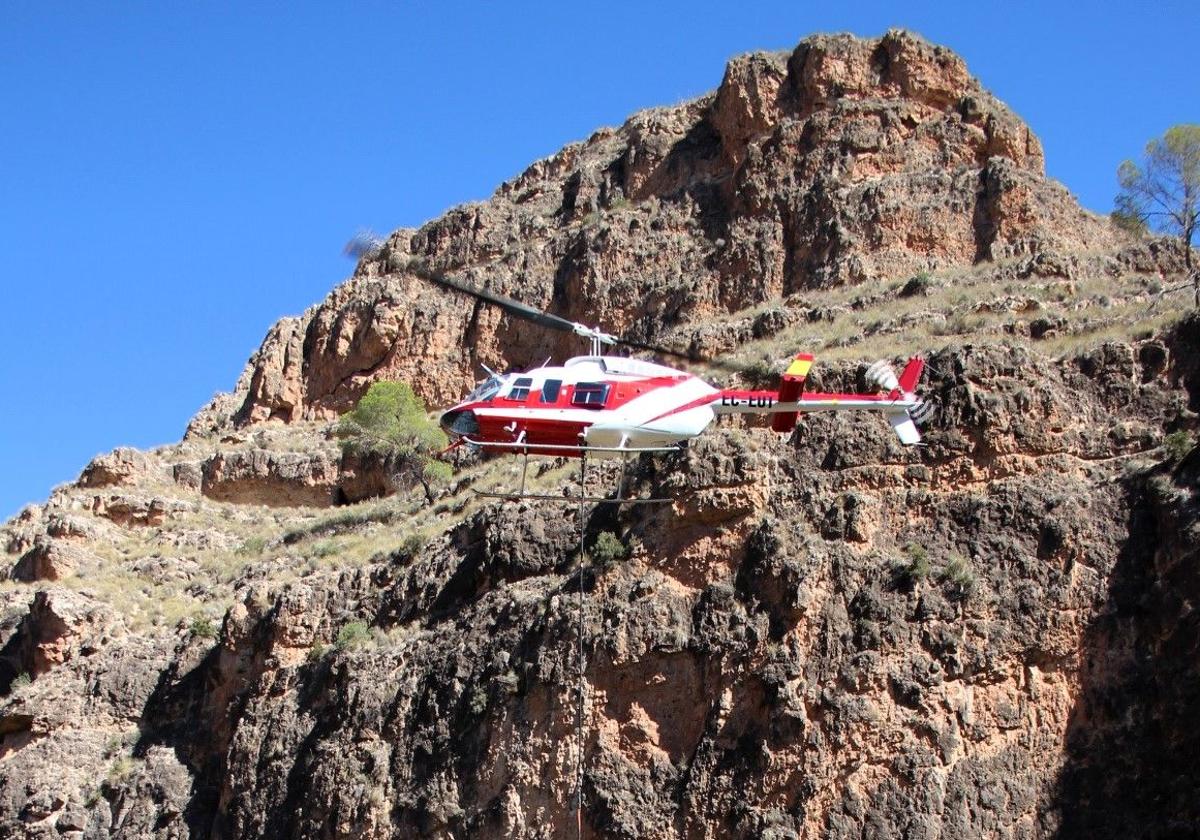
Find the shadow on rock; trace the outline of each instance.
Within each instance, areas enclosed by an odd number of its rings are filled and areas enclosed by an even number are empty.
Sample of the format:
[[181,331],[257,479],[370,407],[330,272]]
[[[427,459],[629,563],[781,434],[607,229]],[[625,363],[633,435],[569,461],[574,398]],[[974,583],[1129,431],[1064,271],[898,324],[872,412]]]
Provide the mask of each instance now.
[[1200,831],[1200,724],[1200,613],[1193,606],[1200,602],[1200,517],[1195,495],[1200,477],[1200,449],[1194,449],[1174,470],[1162,466],[1128,480],[1129,537],[1111,576],[1108,604],[1093,622],[1084,639],[1080,689],[1067,731],[1067,758],[1057,792],[1061,820],[1059,838],[1195,837]]

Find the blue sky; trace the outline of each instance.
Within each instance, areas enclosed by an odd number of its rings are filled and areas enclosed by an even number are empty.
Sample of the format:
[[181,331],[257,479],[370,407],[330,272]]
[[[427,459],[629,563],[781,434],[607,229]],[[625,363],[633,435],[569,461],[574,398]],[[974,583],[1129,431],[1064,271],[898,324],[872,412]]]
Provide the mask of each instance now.
[[1048,171],[1094,210],[1110,210],[1117,164],[1174,123],[1200,121],[1194,61],[1200,18],[1195,3],[1159,3],[1147,12],[1071,4],[1009,4],[976,10],[970,4],[822,3],[430,3],[9,3],[0,12],[0,277],[4,295],[0,361],[0,518],[46,496],[54,484],[73,479],[91,456],[122,444],[146,447],[179,439],[190,416],[217,391],[229,389],[272,322],[314,304],[353,268],[339,251],[354,230],[416,225],[463,201],[482,199],[532,161],[642,108],[687,99],[717,86],[727,57],[755,49],[785,49],[813,31],[845,31],[874,36],[895,25],[912,29],[963,54],[972,72],[1028,122],[1045,143]]

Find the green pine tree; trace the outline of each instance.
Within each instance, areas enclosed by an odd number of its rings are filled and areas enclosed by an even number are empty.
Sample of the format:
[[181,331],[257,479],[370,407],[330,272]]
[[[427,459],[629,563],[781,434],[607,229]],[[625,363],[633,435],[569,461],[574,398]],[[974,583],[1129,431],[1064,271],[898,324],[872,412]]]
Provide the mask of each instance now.
[[336,433],[342,439],[344,448],[364,457],[376,456],[383,461],[395,489],[403,489],[420,483],[429,502],[434,502],[433,486],[448,481],[452,473],[452,467],[434,456],[447,445],[447,438],[437,424],[429,418],[424,403],[406,382],[379,381],[372,384],[353,410],[341,416]]

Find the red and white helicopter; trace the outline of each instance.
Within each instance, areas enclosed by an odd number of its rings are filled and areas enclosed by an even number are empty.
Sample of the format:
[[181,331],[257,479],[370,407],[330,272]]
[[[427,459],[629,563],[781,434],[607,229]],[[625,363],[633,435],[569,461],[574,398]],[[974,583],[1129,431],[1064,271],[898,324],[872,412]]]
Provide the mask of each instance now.
[[880,389],[874,393],[823,393],[804,390],[813,355],[798,353],[783,374],[779,391],[716,388],[691,373],[639,359],[602,355],[602,347],[618,345],[691,359],[686,354],[625,339],[540,311],[513,299],[484,290],[413,263],[408,270],[439,285],[499,307],[508,312],[552,329],[570,332],[591,341],[591,352],[557,365],[546,365],[523,372],[491,372],[466,398],[441,414],[440,422],[455,446],[465,444],[485,450],[529,455],[621,457],[639,453],[678,451],[681,445],[702,433],[720,414],[772,414],[773,431],[791,433],[801,413],[850,410],[882,412],[903,444],[916,445],[922,440],[916,424],[927,416],[929,409],[914,393],[925,364],[921,358],[911,358],[899,376],[883,360],[869,367],[866,378]]

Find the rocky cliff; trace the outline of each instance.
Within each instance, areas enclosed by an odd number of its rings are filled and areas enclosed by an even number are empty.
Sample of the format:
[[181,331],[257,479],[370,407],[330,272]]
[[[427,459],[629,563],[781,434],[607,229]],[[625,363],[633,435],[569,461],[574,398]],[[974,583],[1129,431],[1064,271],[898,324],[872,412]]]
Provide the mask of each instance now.
[[[484,203],[458,208],[417,230],[399,230],[316,308],[273,326],[235,389],[199,412],[181,443],[151,452],[116,450],[3,527],[10,577],[0,587],[0,832],[41,837],[566,837],[580,829],[585,837],[1184,837],[1200,832],[1200,776],[1193,767],[1198,695],[1197,453],[1190,445],[1200,393],[1200,327],[1156,295],[1183,265],[1171,243],[1122,235],[1044,176],[1040,146],[1028,127],[970,77],[958,56],[903,32],[876,38],[810,37],[792,52],[734,58],[715,95],[634,116],[530,167]],[[821,354],[821,385],[855,387],[874,358],[923,350],[932,362],[922,390],[938,407],[925,447],[906,449],[873,417],[812,416],[788,438],[738,423],[719,426],[679,455],[636,463],[634,485],[672,504],[631,508],[481,502],[471,491],[512,480],[507,459],[465,464],[434,506],[390,490],[377,465],[341,454],[328,424],[378,378],[406,378],[430,402],[447,403],[470,385],[478,364],[523,365],[579,348],[424,284],[406,270],[413,258],[575,320],[707,356],[769,365],[801,348]],[[551,490],[572,480],[574,465],[545,461],[532,481]]]

